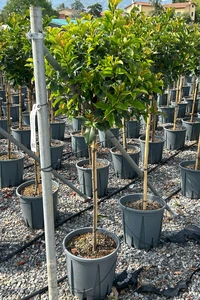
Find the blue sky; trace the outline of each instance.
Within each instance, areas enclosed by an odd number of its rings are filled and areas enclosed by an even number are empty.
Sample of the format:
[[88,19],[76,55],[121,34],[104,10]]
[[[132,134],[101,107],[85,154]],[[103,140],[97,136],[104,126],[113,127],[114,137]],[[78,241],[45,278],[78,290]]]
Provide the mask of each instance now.
[[[74,1],[58,0],[52,0],[52,4],[54,8],[58,6],[60,3],[64,3],[66,6],[70,7],[70,5],[67,5],[67,2],[73,3]],[[123,0],[121,4],[121,6],[122,8],[127,5],[127,2],[131,4],[132,0],[128,0],[128,1]],[[0,10],[5,6],[6,2],[6,0],[0,0]],[[91,0],[88,2],[93,2],[94,4],[98,2],[102,4],[102,3],[106,1],[104,0],[105,1],[100,1],[96,0],[92,1]],[[171,3],[171,0],[163,0],[165,1],[161,1],[164,3]],[[89,1],[84,0],[80,1],[82,2],[85,7],[85,4]],[[149,1],[141,0],[144,2],[148,2]],[[125,5],[123,5],[123,2],[125,2]]]

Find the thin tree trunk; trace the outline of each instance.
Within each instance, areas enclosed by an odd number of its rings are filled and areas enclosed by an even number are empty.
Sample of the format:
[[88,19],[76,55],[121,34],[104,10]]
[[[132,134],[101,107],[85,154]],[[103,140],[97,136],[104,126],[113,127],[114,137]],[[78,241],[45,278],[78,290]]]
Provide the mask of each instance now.
[[[143,190],[143,210],[146,210],[147,201],[147,197],[148,181],[147,174],[148,176],[148,165],[149,147],[149,139],[150,129],[151,113],[149,112],[147,119],[146,129],[145,144],[144,162],[144,168],[143,166],[144,172]],[[150,108],[152,105],[152,98],[150,101]]]
[[200,135],[199,133],[198,147],[197,153],[196,157],[195,170],[200,170]]
[[97,227],[98,209],[98,202],[97,177],[97,147],[96,142],[95,140],[92,144],[91,149],[92,147],[92,181],[93,199],[93,251],[97,250],[96,249],[97,243]]
[[19,129],[22,130],[22,90],[20,85],[18,89],[19,93]]
[[126,123],[125,118],[122,119],[123,131],[122,137],[123,141],[123,146],[126,151],[127,151],[126,135]]

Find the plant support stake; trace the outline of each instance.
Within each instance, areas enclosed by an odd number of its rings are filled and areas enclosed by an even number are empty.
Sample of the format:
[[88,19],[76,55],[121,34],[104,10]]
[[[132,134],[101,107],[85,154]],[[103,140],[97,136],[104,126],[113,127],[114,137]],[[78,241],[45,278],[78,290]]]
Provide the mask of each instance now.
[[32,42],[33,61],[35,82],[36,98],[36,102],[38,110],[37,116],[38,118],[38,125],[39,145],[40,153],[42,188],[43,199],[44,219],[46,252],[49,298],[51,300],[58,300],[57,289],[56,257],[55,248],[54,217],[53,210],[52,182],[51,171],[51,161],[49,141],[50,140],[49,131],[48,109],[45,76],[43,43],[42,22],[42,12],[41,7],[35,7],[31,6],[30,9],[31,33],[28,34],[28,38],[30,38]]

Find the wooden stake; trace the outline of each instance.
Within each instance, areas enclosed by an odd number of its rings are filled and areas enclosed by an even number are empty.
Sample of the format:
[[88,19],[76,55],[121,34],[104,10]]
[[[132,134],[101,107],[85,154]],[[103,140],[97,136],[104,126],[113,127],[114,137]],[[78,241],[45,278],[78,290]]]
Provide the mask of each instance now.
[[[6,86],[7,86],[6,92],[7,91],[7,114],[8,130],[9,135],[11,131],[10,127],[11,129],[11,116],[10,112],[11,102],[11,96],[10,85],[8,82]],[[8,159],[11,159],[11,143],[9,139],[8,144]]]
[[92,144],[91,149],[92,147],[92,181],[93,199],[93,251],[96,251],[97,241],[97,227],[98,209],[98,195],[97,176],[97,147],[96,142],[95,140]]
[[196,79],[195,82],[194,90],[193,99],[192,110],[191,115],[190,122],[193,122],[194,118],[195,104],[196,104],[198,89],[198,79],[194,78]]
[[200,170],[200,135],[199,133],[198,147],[197,153],[196,156],[195,170]]
[[[149,142],[150,126],[151,116],[151,112],[149,111],[147,119],[146,130],[145,145],[144,162],[144,168],[143,166],[144,172],[143,190],[143,210],[146,210],[147,200],[147,196],[148,182],[147,178],[148,170],[148,166],[149,148]],[[150,95],[150,108],[152,105],[152,98]]]
[[126,151],[127,151],[126,135],[126,123],[125,118],[122,118],[123,132],[122,136],[123,142],[123,146]]
[[19,97],[19,129],[22,130],[22,89],[20,85],[18,89]]
[[180,78],[179,76],[177,83],[177,89],[175,103],[174,115],[173,130],[176,130],[176,125],[178,110],[178,106],[179,98],[180,88],[179,90],[180,84]]

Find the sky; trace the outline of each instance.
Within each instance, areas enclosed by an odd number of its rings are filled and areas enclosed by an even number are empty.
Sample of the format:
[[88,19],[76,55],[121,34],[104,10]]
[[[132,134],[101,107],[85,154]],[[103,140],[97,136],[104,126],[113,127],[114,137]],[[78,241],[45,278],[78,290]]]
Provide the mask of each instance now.
[[[69,8],[74,1],[58,0],[52,0],[52,4],[53,8],[56,8],[59,4],[64,3],[66,7],[67,5]],[[87,3],[89,2],[94,4],[98,2],[103,6],[102,4],[106,3],[106,1],[104,0],[93,0],[95,1],[89,0],[83,0],[81,1],[84,6],[87,7]],[[123,0],[120,6],[122,8],[123,8],[128,5],[131,4],[132,0]],[[6,5],[6,1],[8,0],[0,0],[0,10]],[[161,2],[166,3],[171,3],[171,0],[164,0]],[[148,2],[144,0],[142,0],[140,1],[146,2]],[[70,3],[68,6],[67,3]],[[104,7],[107,8],[107,6]]]

